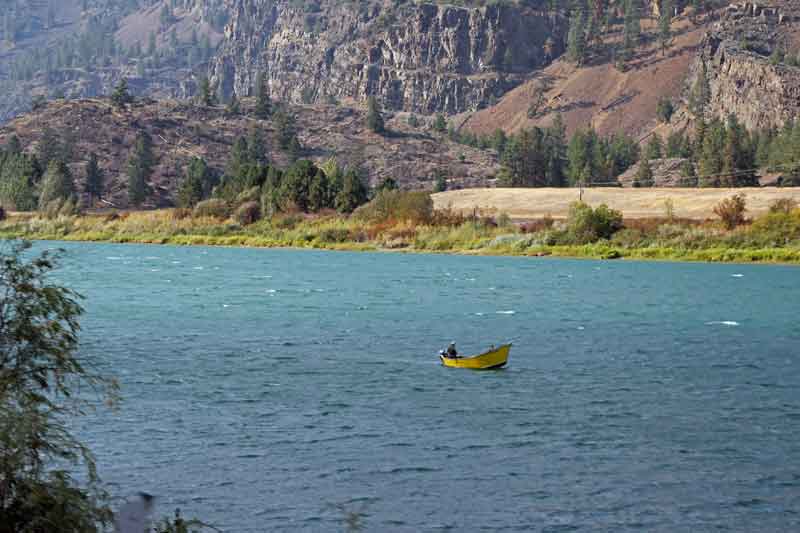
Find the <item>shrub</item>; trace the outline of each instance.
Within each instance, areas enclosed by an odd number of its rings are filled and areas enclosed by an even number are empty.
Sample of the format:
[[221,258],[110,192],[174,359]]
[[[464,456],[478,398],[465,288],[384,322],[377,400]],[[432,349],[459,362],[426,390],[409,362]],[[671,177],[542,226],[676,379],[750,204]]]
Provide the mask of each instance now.
[[793,211],[799,207],[797,201],[792,198],[781,198],[772,202],[769,207],[769,213],[783,213],[787,214]]
[[249,201],[238,207],[234,214],[234,218],[241,226],[246,226],[254,223],[261,219],[261,210],[259,202],[253,201]]
[[380,191],[372,201],[356,210],[354,214],[357,218],[374,221],[385,221],[390,220],[410,222],[416,224],[426,224],[431,222],[433,218],[433,203],[430,193],[422,191],[416,191],[408,192],[396,190],[384,190]]
[[72,198],[68,198],[68,199],[64,201],[59,209],[58,214],[62,216],[72,216],[80,214],[79,209],[76,203]]
[[579,244],[587,244],[602,239],[610,239],[618,231],[623,228],[623,218],[621,212],[608,208],[604,203],[594,209],[586,203],[576,202],[571,205],[568,217],[565,237],[572,243]]
[[744,223],[745,221],[746,203],[746,199],[745,195],[740,193],[732,196],[721,201],[714,207],[713,211],[721,220],[726,229],[731,230]]
[[664,123],[668,123],[673,115],[674,109],[673,105],[670,99],[663,97],[658,100],[657,106],[657,115],[660,121]]
[[0,207],[0,221],[6,220],[7,216],[5,209],[1,206]]
[[800,240],[800,210],[795,209],[789,212],[783,211],[771,211],[756,219],[753,223],[750,229],[751,236],[755,239],[759,241],[761,245],[776,246],[783,246],[793,241]]
[[198,203],[194,209],[194,217],[208,217],[222,219],[227,219],[230,215],[230,208],[227,202],[221,199],[210,199]]
[[326,228],[320,232],[318,239],[324,243],[341,243],[348,242],[350,238],[350,234],[349,230],[342,228]]

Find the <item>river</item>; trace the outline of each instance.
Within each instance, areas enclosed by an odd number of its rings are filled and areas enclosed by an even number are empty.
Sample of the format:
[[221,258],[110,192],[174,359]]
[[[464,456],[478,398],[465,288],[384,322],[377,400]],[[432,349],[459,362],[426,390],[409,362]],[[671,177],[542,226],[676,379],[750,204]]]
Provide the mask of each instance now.
[[[800,528],[800,267],[594,261],[131,245],[38,243],[36,248],[61,246],[67,250],[55,278],[86,296],[81,351],[99,370],[119,377],[124,401],[116,412],[100,410],[78,425],[78,434],[96,451],[100,475],[116,497],[143,491],[158,495],[159,514],[170,514],[175,506],[228,532],[343,530],[346,513],[359,513],[366,531],[702,531],[720,528],[739,531],[786,531]],[[440,367],[435,353],[453,339],[465,354],[511,339],[514,343],[508,368],[482,373]]]

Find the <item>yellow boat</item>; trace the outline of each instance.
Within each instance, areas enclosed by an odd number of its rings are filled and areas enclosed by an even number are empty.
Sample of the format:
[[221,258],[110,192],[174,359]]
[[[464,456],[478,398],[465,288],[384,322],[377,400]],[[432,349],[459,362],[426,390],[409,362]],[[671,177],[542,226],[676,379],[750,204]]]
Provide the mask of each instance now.
[[444,354],[440,354],[441,361],[444,366],[462,368],[481,370],[495,369],[503,367],[507,362],[512,344],[509,343],[490,350],[477,356],[465,357],[448,357]]

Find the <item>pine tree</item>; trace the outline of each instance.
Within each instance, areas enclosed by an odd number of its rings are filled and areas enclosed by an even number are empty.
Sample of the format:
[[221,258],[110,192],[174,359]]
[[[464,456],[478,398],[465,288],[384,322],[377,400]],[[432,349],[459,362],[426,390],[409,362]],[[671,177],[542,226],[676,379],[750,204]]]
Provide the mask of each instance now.
[[202,106],[209,107],[215,106],[217,103],[217,99],[215,91],[213,89],[207,76],[203,75],[198,82],[198,95],[199,101]]
[[226,114],[230,116],[238,116],[241,112],[240,104],[235,92],[233,92],[226,108]]
[[247,141],[247,154],[249,163],[255,163],[263,165],[267,164],[269,160],[267,148],[261,129],[255,126],[250,131]]
[[368,196],[368,191],[366,186],[357,171],[350,169],[345,174],[342,180],[342,186],[335,198],[335,208],[341,213],[351,213],[359,206],[367,202]]
[[138,207],[142,204],[150,193],[150,189],[147,183],[155,164],[155,160],[152,148],[152,139],[146,131],[142,131],[138,136],[132,152],[128,162],[128,198],[131,205]]
[[629,61],[633,56],[634,50],[638,44],[641,32],[639,8],[638,10],[635,0],[624,0],[624,18],[623,35],[622,52],[621,57],[622,61]]
[[385,126],[380,107],[375,96],[370,96],[367,100],[367,108],[366,125],[369,130],[375,133],[382,134],[384,131]]
[[276,131],[276,135],[279,146],[286,151],[291,146],[293,140],[296,140],[296,125],[294,116],[291,114],[281,109],[274,113],[273,121]]
[[638,170],[634,180],[634,187],[650,187],[654,186],[652,169],[650,162],[647,158],[643,158],[640,162]]
[[56,160],[62,160],[63,150],[56,132],[50,126],[46,126],[42,129],[42,133],[38,143],[36,155],[39,162],[44,169],[49,169],[50,163]]
[[257,76],[255,89],[256,95],[255,115],[259,118],[264,119],[269,118],[272,114],[272,105],[269,94],[269,90],[263,73],[259,73]]
[[121,78],[114,91],[111,96],[112,103],[118,108],[125,109],[127,105],[133,102],[133,98],[129,91],[126,78]]
[[86,171],[86,177],[84,191],[89,197],[90,206],[94,204],[95,199],[101,198],[104,191],[103,173],[101,168],[99,166],[97,156],[94,152],[91,152]]
[[586,51],[586,42],[584,12],[582,6],[578,6],[572,13],[570,19],[567,46],[567,57],[574,63],[579,66],[584,62]]
[[666,54],[666,49],[671,41],[671,23],[674,9],[673,4],[673,0],[661,0],[659,15],[659,40],[662,50],[662,54]]
[[644,159],[652,160],[655,159],[661,159],[663,155],[662,144],[661,137],[657,134],[653,134],[650,139],[645,149]]
[[441,114],[437,114],[437,115],[433,124],[433,128],[435,132],[443,133],[447,131],[447,123],[445,117]]
[[43,210],[50,204],[55,201],[67,201],[72,197],[75,191],[71,174],[65,163],[57,160],[50,161],[47,171],[42,178],[41,188],[39,198],[39,209]]
[[209,195],[213,184],[211,172],[204,159],[195,157],[189,163],[184,173],[183,179],[177,191],[177,202],[180,207],[193,207]]
[[704,118],[706,108],[710,99],[710,88],[707,75],[707,70],[704,60],[701,64],[701,68],[698,74],[689,96],[689,106],[690,110],[697,118]]

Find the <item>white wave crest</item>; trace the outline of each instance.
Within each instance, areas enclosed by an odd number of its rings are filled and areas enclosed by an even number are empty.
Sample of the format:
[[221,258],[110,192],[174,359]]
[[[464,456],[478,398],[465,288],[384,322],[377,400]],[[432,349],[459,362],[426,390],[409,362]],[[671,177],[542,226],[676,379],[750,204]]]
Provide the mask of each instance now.
[[733,327],[738,326],[741,324],[735,321],[711,321],[706,323],[706,325],[720,325]]

